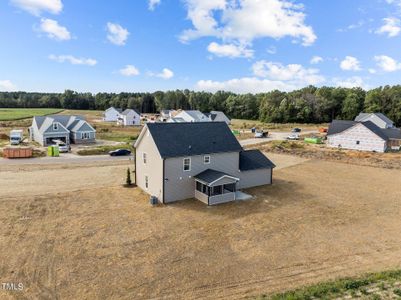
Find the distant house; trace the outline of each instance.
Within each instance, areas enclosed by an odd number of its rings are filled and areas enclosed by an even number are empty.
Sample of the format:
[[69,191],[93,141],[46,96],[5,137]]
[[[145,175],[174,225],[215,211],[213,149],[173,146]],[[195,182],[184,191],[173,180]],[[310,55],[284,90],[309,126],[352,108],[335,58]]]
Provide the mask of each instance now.
[[228,125],[230,125],[231,121],[230,120],[223,112],[219,111],[211,111],[209,115],[210,120],[214,122],[224,122]]
[[[364,121],[349,121],[335,120],[330,124],[327,135],[327,144],[332,147],[356,150],[367,151],[384,152],[389,149],[395,149],[399,150],[401,145],[401,130],[394,127],[391,128],[385,127],[390,124],[385,125],[381,125],[385,128],[380,127],[368,118],[370,120]],[[385,124],[380,122],[379,124]]]
[[120,113],[118,118],[117,120],[117,124],[125,126],[139,126],[140,124],[140,113],[138,110],[132,109],[127,109]]
[[103,117],[103,121],[108,122],[117,122],[118,119],[120,115],[121,112],[122,114],[122,109],[117,109],[113,107],[110,107],[104,112]]
[[238,190],[263,185],[272,184],[272,177],[274,165],[260,150],[244,150],[225,122],[187,122],[185,123],[158,123],[146,124],[142,130],[135,144],[136,152],[135,160],[136,166],[136,182],[139,187],[149,194],[156,197],[163,203],[168,203],[191,198],[195,198],[209,205],[217,204],[236,200]]
[[30,139],[35,141],[44,146],[51,145],[53,140],[61,140],[68,144],[72,143],[79,144],[95,142],[96,136],[96,131],[83,117],[79,116],[57,115],[53,115],[49,116],[37,116],[33,118],[32,124],[29,129]]
[[370,121],[380,128],[386,129],[387,128],[394,128],[394,122],[388,118],[388,117],[381,113],[360,113],[355,119],[356,122],[363,122]]
[[198,110],[182,110],[180,113],[176,114],[174,118],[180,118],[184,120],[186,121],[184,122],[210,122],[210,118]]

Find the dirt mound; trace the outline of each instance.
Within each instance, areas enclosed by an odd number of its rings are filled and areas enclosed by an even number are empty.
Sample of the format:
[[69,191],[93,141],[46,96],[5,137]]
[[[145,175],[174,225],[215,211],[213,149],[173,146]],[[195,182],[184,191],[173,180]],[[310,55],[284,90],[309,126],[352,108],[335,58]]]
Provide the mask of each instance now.
[[0,134],[0,141],[1,139],[8,140],[9,138],[9,136],[7,134],[1,133]]

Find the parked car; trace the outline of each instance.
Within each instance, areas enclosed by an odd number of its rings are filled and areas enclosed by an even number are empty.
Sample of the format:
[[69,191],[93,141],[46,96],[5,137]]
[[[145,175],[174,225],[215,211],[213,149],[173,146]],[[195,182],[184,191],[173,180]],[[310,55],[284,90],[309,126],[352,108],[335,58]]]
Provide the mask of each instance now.
[[131,153],[131,151],[127,149],[116,149],[118,150],[110,151],[109,154],[111,156],[121,156],[130,155]]
[[293,133],[297,133],[301,132],[301,129],[299,128],[293,128],[292,131]]
[[290,135],[285,139],[290,140],[299,140],[299,135],[296,133],[294,133]]
[[70,151],[71,149],[70,145],[69,145],[64,142],[60,140],[53,140],[53,143],[58,146],[60,154],[61,153],[66,153]]
[[257,138],[266,138],[268,136],[268,132],[260,131],[256,131],[254,137]]

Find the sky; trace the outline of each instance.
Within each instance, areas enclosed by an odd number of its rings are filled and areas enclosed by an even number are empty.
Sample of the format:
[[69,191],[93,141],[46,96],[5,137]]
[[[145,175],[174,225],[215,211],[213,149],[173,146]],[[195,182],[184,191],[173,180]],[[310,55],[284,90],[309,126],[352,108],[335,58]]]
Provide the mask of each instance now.
[[252,93],[265,92],[276,89],[289,91],[310,85],[373,88],[383,85],[400,84],[401,74],[401,0],[338,0],[334,1],[308,0],[120,0],[108,1],[86,0],[1,0],[0,5],[0,91],[62,92],[67,89],[83,92],[151,92],[160,90],[183,89],[211,91],[224,90],[240,93]]

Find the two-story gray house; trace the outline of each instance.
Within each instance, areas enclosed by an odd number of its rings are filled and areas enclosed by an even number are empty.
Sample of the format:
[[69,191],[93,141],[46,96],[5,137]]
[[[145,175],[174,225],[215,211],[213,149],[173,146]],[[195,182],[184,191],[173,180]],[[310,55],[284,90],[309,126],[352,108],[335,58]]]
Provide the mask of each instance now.
[[158,198],[161,203],[168,203],[191,198],[195,198],[209,205],[217,204],[236,200],[236,190],[263,185],[272,184],[272,176],[275,165],[264,155],[258,150],[244,150],[225,122],[196,122],[192,123],[147,123],[142,130],[135,144],[136,152],[135,158],[136,168],[136,184],[147,193]]
[[96,141],[96,130],[81,116],[57,115],[51,115],[49,116],[36,116],[33,118],[32,125],[29,129],[30,139],[37,142],[43,146],[51,145],[53,140],[60,140],[68,144],[73,143],[77,144],[92,143]]

